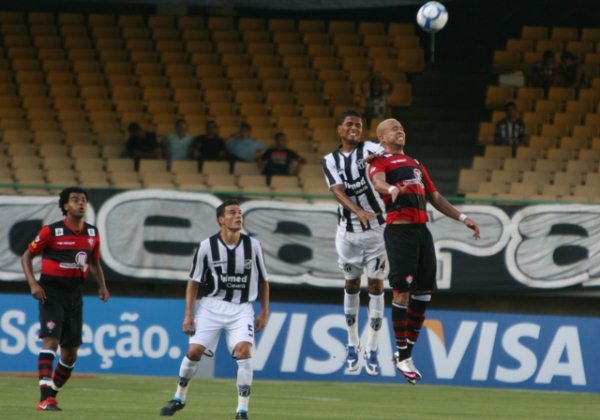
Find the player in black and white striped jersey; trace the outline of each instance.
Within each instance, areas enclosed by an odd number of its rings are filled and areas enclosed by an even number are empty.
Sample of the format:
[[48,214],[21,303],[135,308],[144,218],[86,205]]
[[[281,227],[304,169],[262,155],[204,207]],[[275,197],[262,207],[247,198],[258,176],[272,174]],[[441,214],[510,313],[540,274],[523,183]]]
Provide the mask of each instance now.
[[355,371],[359,369],[359,355],[360,351],[357,320],[360,303],[360,290],[361,276],[365,270],[368,278],[369,306],[369,322],[368,337],[364,356],[366,361],[365,367],[368,374],[379,375],[380,369],[377,354],[377,339],[382,323],[384,307],[383,284],[386,255],[383,236],[385,222],[384,205],[379,195],[373,188],[367,175],[367,164],[364,159],[370,155],[384,151],[379,144],[371,141],[361,141],[362,127],[362,119],[360,113],[354,110],[348,110],[342,113],[338,121],[337,129],[341,142],[341,147],[323,157],[323,169],[328,186],[338,202],[338,224],[336,236],[336,249],[339,257],[338,263],[344,274],[345,280],[344,311],[346,318],[348,337],[346,364],[348,371]]
[[[186,293],[186,303],[183,331],[190,335],[188,351],[181,363],[177,390],[173,399],[159,412],[163,416],[170,416],[184,407],[189,383],[196,373],[202,355],[214,353],[221,331],[225,331],[228,346],[238,365],[237,381],[238,393],[238,403],[236,418],[246,419],[253,375],[251,353],[254,342],[254,334],[262,329],[267,321],[269,306],[269,288],[262,249],[259,241],[241,233],[243,221],[242,212],[238,202],[234,200],[226,200],[217,209],[217,219],[221,228],[219,232],[211,237],[202,241],[194,256]],[[255,319],[252,303],[259,298],[262,306],[260,314]]]

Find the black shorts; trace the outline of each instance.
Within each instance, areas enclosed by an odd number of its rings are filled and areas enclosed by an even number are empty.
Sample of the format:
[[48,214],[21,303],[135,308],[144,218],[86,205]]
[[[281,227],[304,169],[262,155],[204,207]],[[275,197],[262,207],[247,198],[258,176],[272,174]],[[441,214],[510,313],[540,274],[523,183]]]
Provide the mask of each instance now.
[[389,272],[388,276],[390,287],[401,292],[412,291],[410,292],[436,290],[436,273],[437,263],[433,239],[430,232],[425,224],[388,224],[384,231],[384,237],[389,267]]
[[40,338],[46,337],[50,337],[58,339],[61,347],[79,347],[82,342],[82,331],[83,319],[82,315],[83,307],[82,291],[80,287],[73,290],[64,290],[60,288],[49,286],[43,286],[47,298],[45,303],[39,303],[40,334]]

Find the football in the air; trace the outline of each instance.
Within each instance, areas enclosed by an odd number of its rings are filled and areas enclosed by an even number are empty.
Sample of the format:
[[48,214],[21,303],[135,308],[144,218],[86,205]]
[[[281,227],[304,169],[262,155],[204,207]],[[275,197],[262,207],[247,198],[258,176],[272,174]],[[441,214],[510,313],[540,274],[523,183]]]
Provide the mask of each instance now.
[[425,31],[431,33],[437,32],[444,28],[448,20],[448,13],[444,5],[435,1],[431,1],[424,4],[417,13],[417,24]]

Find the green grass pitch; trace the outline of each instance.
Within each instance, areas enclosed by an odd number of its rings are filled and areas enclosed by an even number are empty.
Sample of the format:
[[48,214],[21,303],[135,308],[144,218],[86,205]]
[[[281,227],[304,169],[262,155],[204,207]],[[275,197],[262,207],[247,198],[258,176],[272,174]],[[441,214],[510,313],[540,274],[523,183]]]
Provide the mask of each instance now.
[[[253,386],[250,413],[251,420],[308,420],[459,419],[570,419],[598,419],[600,415],[600,395],[514,390],[484,389],[420,385],[414,386],[404,383],[390,384],[272,381],[256,380]],[[130,420],[159,418],[159,409],[172,397],[176,383],[176,378],[125,376],[74,376],[58,397],[63,412],[36,412],[35,407],[39,394],[36,377],[2,375],[0,379],[0,419],[38,419],[42,418],[95,420],[124,419]],[[186,407],[174,416],[180,419],[197,419],[210,420],[233,419],[237,400],[234,380],[215,380],[197,379],[192,382]]]

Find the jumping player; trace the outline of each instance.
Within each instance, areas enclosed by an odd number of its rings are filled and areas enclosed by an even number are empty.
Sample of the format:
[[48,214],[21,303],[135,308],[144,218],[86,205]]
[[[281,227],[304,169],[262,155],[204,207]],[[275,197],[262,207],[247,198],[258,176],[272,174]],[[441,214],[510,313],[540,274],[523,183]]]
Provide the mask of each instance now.
[[384,234],[385,245],[389,261],[389,282],[393,292],[392,319],[396,342],[395,365],[399,372],[413,385],[421,379],[421,375],[415,366],[412,357],[412,348],[416,342],[425,317],[426,308],[431,299],[431,293],[436,287],[436,256],[432,236],[426,225],[428,218],[426,207],[427,200],[441,213],[463,223],[474,232],[473,237],[478,240],[480,234],[479,227],[476,222],[456,209],[438,192],[423,164],[404,153],[406,135],[402,125],[396,119],[389,119],[380,123],[377,128],[377,135],[384,148],[384,155],[373,160],[369,169],[369,174],[376,190],[382,194],[386,207],[387,216]]

